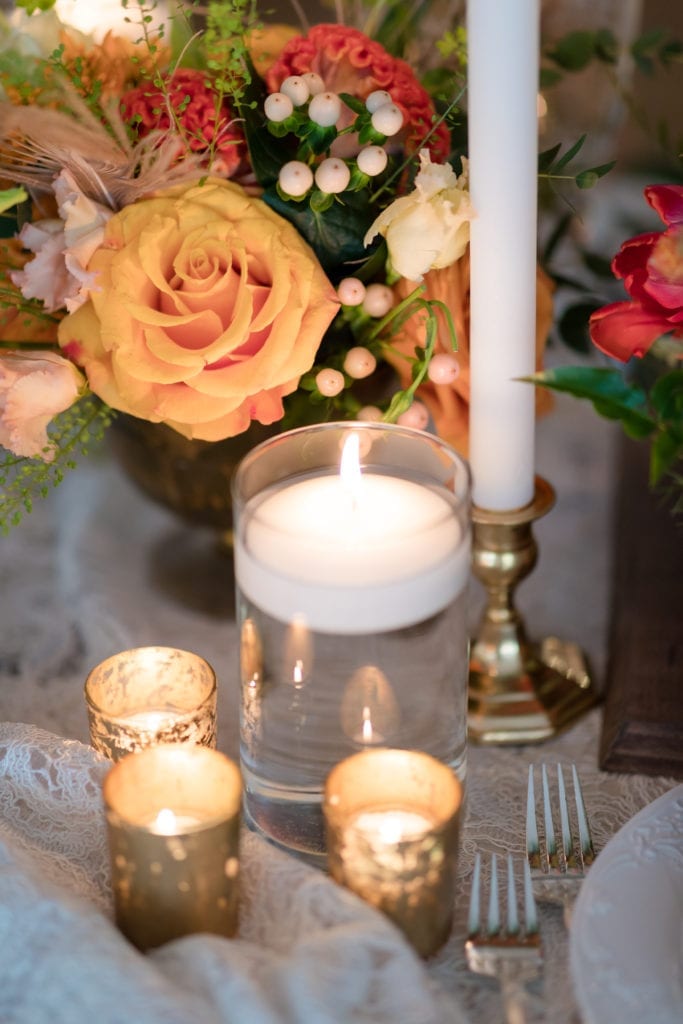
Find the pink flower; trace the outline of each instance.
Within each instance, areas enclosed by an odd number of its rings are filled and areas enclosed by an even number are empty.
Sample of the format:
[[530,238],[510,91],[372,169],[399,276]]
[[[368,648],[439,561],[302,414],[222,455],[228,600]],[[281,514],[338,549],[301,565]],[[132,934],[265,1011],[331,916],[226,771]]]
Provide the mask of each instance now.
[[607,355],[624,362],[634,356],[642,358],[656,340],[668,333],[683,339],[683,186],[662,185],[645,188],[645,197],[667,226],[667,230],[639,235],[624,243],[612,264],[613,273],[623,281],[631,300],[611,304],[595,312],[590,319],[591,339]]
[[32,458],[39,457],[49,462],[55,457],[47,434],[47,427],[52,418],[72,405],[77,399],[85,380],[73,364],[58,354],[48,351],[23,352],[9,351],[0,356],[0,444],[16,455]]
[[72,313],[87,300],[90,291],[95,285],[95,275],[86,271],[88,261],[104,237],[104,225],[114,212],[84,195],[69,172],[63,170],[52,185],[61,218],[26,223],[18,235],[22,245],[36,255],[21,270],[13,272],[10,276],[25,298],[40,299],[49,313],[65,308]]
[[[356,29],[336,24],[323,24],[312,27],[306,36],[297,36],[286,44],[278,61],[267,71],[266,80],[270,92],[276,91],[288,75],[301,75],[310,71],[320,74],[329,92],[346,92],[362,100],[375,90],[386,90],[404,115],[404,128],[401,133],[407,152],[412,153],[420,149],[427,134],[431,129],[435,109],[429,95],[418,81],[411,67],[404,61],[393,57],[379,44]],[[450,145],[448,129],[442,121],[426,145],[436,162],[443,162],[449,157]]]

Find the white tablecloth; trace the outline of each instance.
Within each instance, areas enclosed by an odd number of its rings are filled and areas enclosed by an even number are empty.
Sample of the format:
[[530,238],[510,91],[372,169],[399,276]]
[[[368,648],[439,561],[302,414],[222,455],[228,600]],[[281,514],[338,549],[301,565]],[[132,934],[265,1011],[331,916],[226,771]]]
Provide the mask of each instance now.
[[[87,670],[106,656],[131,646],[165,644],[198,652],[213,664],[219,679],[219,748],[236,757],[238,738],[236,641],[230,563],[216,553],[212,534],[187,527],[137,493],[106,456],[80,467],[0,545],[0,722],[0,849],[0,1020],[25,1024],[130,1021],[254,1022],[456,1024],[463,1016],[474,1024],[487,1024],[502,1018],[496,985],[466,972],[463,948],[468,889],[474,849],[523,856],[523,811],[528,761],[575,762],[580,770],[598,847],[643,806],[675,783],[671,780],[598,773],[599,709],[549,744],[526,748],[472,748],[469,759],[467,816],[459,868],[459,888],[453,937],[441,954],[424,966],[381,917],[335,886],[324,875],[246,836],[243,854],[245,890],[240,939],[197,937],[181,940],[143,958],[113,929],[99,786],[104,767],[87,747],[87,726],[82,689]],[[558,507],[534,529],[541,551],[539,566],[521,591],[519,602],[531,634],[558,633],[584,646],[601,680],[606,654],[613,432],[586,408],[568,400],[539,429],[538,467],[558,491]],[[543,980],[531,988],[535,1018],[554,1024],[573,1024],[577,1019],[567,961],[567,939],[560,908],[543,904],[541,922],[547,957]]]

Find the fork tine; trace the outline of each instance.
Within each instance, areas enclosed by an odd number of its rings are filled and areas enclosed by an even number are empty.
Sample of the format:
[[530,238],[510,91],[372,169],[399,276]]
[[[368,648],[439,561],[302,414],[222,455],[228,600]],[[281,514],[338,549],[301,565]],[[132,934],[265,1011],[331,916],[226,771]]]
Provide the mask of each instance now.
[[558,793],[558,800],[561,825],[562,847],[566,868],[578,866],[578,861],[574,851],[574,847],[569,822],[569,818],[564,778],[561,765],[558,762],[557,767]]
[[546,857],[547,869],[553,868],[557,870],[559,866],[556,840],[552,815],[546,765],[542,765],[542,780],[544,823],[546,852]]
[[494,852],[491,857],[491,873],[488,908],[487,923],[487,932],[489,936],[497,934],[500,930],[500,915],[498,885],[497,860],[497,856]]
[[541,868],[539,839],[536,816],[533,765],[529,765],[528,777],[526,823],[526,834],[527,856],[530,866],[537,870]]
[[581,851],[581,858],[583,866],[585,867],[591,864],[595,858],[595,854],[590,830],[584,804],[582,792],[575,764],[572,764],[572,772],[575,802],[579,829],[579,836]]
[[524,861],[524,910],[525,930],[528,936],[538,932],[538,917],[536,903],[533,892],[530,867],[528,861]]
[[480,884],[481,862],[481,854],[477,852],[475,858],[473,877],[472,881],[468,922],[468,935],[473,936],[478,932],[480,920]]
[[507,931],[508,935],[515,935],[519,933],[519,920],[517,910],[517,900],[512,856],[508,853],[507,862]]

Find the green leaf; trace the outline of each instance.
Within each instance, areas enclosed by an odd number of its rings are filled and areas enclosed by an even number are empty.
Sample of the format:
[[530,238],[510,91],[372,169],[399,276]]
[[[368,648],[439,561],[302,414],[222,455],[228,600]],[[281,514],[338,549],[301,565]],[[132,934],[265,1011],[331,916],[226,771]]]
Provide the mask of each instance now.
[[0,191],[0,214],[27,200],[29,196],[21,186]]
[[606,175],[615,165],[617,161],[610,161],[608,163],[584,170],[575,176],[575,181],[578,187],[582,189],[588,189],[594,186],[600,178]]
[[366,192],[345,194],[343,203],[335,202],[321,215],[307,204],[296,205],[281,199],[275,188],[268,188],[261,197],[273,209],[291,222],[312,247],[324,270],[329,274],[340,268],[342,264],[356,261],[363,262],[372,255],[373,249],[364,247],[363,238],[375,217],[368,203]]
[[561,149],[561,142],[548,149],[538,154],[538,169],[539,173],[547,172],[552,166],[556,156],[557,156]]
[[651,389],[650,394],[650,402],[660,415],[663,420],[677,421],[683,431],[683,369],[677,369],[666,373],[658,379]]
[[588,136],[584,133],[567,151],[555,164],[554,169],[556,171],[563,169],[581,150]]
[[646,394],[642,389],[627,382],[620,370],[608,368],[564,367],[538,373],[524,379],[532,383],[592,401],[597,412],[606,418],[620,421],[626,433],[630,436],[638,439],[650,436],[656,428],[656,423],[647,413]]
[[338,95],[343,102],[343,103],[351,109],[355,114],[364,114],[368,111],[364,102],[348,93],[343,92]]
[[614,33],[608,29],[604,28],[597,31],[595,37],[595,56],[599,59],[606,63],[616,64],[619,56],[619,47]]
[[659,432],[652,444],[650,452],[650,459],[649,480],[651,485],[657,484],[665,474],[671,470],[679,459],[683,458],[683,436],[680,431],[666,429]]
[[539,87],[542,89],[550,88],[559,82],[563,80],[563,75],[557,70],[545,67],[540,68]]
[[548,52],[547,56],[565,70],[574,71],[580,70],[586,66],[594,56],[595,48],[595,33],[588,31],[576,31],[568,34],[558,41],[552,51]]
[[267,94],[265,85],[256,72],[249,60],[248,67],[251,77],[250,83],[246,85],[241,100],[236,103],[237,113],[242,119],[251,165],[259,184],[265,188],[277,182],[280,169],[284,163],[293,158],[294,149],[289,150],[275,139],[273,135],[265,129],[265,117],[263,113],[263,102]]

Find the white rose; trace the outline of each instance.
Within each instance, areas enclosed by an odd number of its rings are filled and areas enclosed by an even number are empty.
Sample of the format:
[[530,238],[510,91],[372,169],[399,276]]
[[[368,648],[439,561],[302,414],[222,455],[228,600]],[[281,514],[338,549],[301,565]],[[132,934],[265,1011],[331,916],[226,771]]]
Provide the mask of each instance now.
[[432,164],[428,150],[423,150],[419,153],[421,166],[415,180],[413,193],[396,200],[379,215],[365,236],[364,242],[367,246],[379,232],[386,238],[391,263],[396,272],[409,280],[419,282],[429,270],[448,267],[463,255],[469,240],[469,223],[474,214],[467,189],[467,168],[465,159],[463,174],[458,178],[449,164]]

